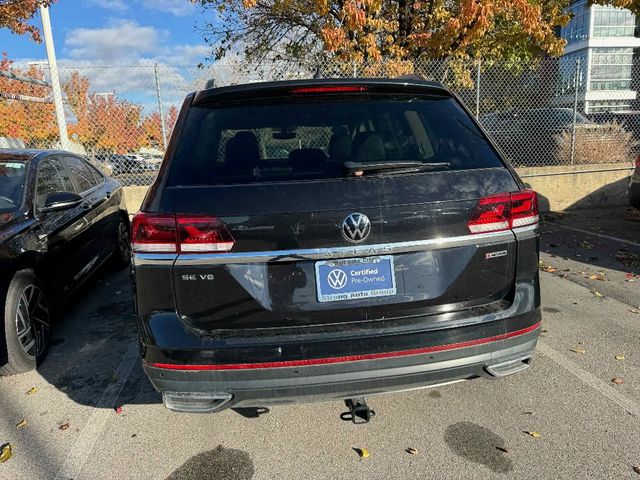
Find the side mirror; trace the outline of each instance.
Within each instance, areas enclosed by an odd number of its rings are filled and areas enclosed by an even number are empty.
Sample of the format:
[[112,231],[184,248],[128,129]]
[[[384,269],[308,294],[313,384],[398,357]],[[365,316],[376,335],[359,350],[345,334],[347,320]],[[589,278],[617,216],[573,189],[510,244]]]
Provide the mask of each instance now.
[[39,210],[43,212],[50,212],[66,210],[78,206],[83,202],[83,198],[78,194],[71,192],[57,192],[48,195],[45,200],[44,206]]

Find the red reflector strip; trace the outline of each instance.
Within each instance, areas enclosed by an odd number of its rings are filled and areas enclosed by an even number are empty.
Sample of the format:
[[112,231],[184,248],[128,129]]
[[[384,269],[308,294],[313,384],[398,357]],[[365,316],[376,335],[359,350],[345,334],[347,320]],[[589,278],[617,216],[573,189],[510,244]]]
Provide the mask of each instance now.
[[291,94],[316,93],[328,93],[351,92],[360,92],[369,90],[364,86],[326,86],[322,87],[307,87],[295,88],[291,90]]
[[206,370],[238,370],[272,368],[320,365],[389,358],[425,354],[470,347],[507,339],[533,332],[540,327],[540,322],[523,329],[490,337],[449,344],[426,347],[400,351],[368,354],[300,360],[258,363],[199,365],[189,365],[158,363],[147,363],[148,366],[165,369],[197,371]]

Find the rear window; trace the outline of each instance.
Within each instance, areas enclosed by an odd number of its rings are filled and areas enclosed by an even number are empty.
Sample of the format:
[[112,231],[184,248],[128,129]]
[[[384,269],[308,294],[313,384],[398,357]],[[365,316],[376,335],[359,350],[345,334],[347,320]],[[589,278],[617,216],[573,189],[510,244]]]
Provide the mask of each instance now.
[[501,161],[482,133],[454,99],[435,97],[387,98],[371,97],[352,100],[302,100],[294,98],[287,102],[221,107],[195,107],[190,110],[173,161],[168,181],[169,185],[225,184],[317,179],[344,177],[347,173],[345,162],[388,162],[417,161],[427,164],[446,162],[451,170],[486,168],[503,166]]

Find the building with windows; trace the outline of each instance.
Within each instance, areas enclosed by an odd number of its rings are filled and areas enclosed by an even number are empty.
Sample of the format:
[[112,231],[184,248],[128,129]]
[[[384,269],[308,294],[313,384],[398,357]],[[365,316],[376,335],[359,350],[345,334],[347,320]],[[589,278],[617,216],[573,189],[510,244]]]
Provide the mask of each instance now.
[[638,72],[634,65],[635,54],[640,51],[640,41],[636,16],[628,10],[598,5],[589,6],[588,0],[572,1],[570,8],[573,15],[569,23],[561,29],[560,35],[567,41],[565,53],[560,60],[561,83],[560,87],[561,101],[568,104],[570,97],[575,97],[576,87],[578,94],[578,103],[586,114],[607,111],[626,111],[638,109],[637,80]]

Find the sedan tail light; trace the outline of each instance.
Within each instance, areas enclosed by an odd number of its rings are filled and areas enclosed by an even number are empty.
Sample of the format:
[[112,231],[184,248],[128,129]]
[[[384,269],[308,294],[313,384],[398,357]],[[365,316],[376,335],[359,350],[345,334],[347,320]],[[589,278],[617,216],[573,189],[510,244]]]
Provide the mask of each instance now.
[[507,230],[513,228],[537,224],[539,219],[537,197],[536,193],[530,189],[517,192],[500,194],[484,197],[479,200],[468,222],[468,228],[471,233],[483,233]]
[[134,252],[145,253],[210,253],[229,252],[233,247],[235,242],[230,232],[223,222],[215,216],[170,214],[155,214],[140,212],[134,216],[132,224],[132,244]]

